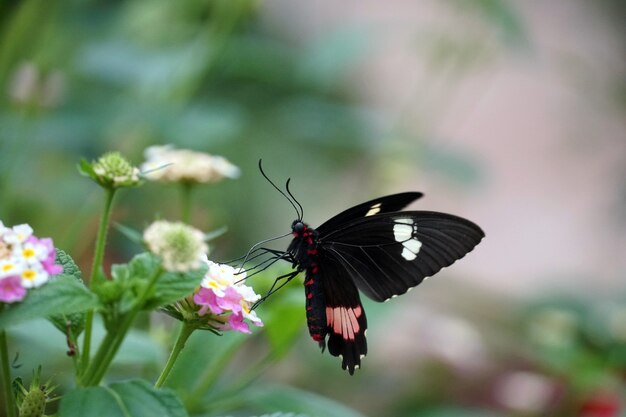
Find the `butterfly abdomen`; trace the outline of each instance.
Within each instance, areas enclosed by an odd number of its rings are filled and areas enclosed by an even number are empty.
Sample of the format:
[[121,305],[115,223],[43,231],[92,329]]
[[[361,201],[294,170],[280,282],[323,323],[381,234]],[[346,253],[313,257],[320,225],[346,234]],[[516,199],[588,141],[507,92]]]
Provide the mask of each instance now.
[[289,246],[288,251],[293,254],[297,268],[306,271],[304,283],[306,302],[305,301],[307,324],[310,335],[323,348],[325,347],[326,327],[326,304],[323,289],[320,281],[319,266],[319,258],[317,236],[317,232],[313,229],[303,224],[303,230],[294,231],[294,238]]

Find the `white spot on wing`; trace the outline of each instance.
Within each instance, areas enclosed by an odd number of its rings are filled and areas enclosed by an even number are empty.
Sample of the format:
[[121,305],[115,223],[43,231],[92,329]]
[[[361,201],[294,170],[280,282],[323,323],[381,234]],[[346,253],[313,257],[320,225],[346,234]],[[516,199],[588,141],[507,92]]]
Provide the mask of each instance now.
[[411,239],[413,232],[413,225],[397,223],[393,227],[394,237],[397,242],[403,242],[407,240]]
[[374,215],[380,212],[381,210],[381,203],[376,203],[378,204],[374,204],[365,215],[366,217],[369,216]]
[[415,259],[417,255],[405,247],[404,247],[402,252],[401,254],[404,259],[408,261],[411,261]]
[[415,254],[419,253],[422,244],[418,239],[414,238],[403,242],[403,246],[410,251]]

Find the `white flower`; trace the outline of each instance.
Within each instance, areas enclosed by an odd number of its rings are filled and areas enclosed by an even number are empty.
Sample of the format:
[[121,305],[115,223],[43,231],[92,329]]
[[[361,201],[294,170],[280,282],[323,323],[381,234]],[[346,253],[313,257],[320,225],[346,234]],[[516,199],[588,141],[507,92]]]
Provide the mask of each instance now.
[[31,266],[28,266],[23,269],[21,273],[22,283],[23,288],[29,288],[38,287],[47,282],[49,275],[40,265],[35,265]]
[[239,168],[231,163],[223,157],[186,149],[176,149],[170,145],[153,146],[146,149],[144,153],[146,161],[141,167],[141,171],[146,178],[157,181],[170,182],[206,183],[219,181],[224,178],[237,178],[240,174]]
[[184,272],[197,269],[202,265],[202,261],[208,251],[208,247],[204,240],[204,236],[202,232],[192,227],[180,222],[155,221],[144,231],[144,240],[151,252],[161,257],[165,270],[172,272]]
[[224,292],[228,286],[234,286],[237,281],[245,279],[246,276],[245,271],[238,272],[235,268],[225,264],[220,264],[207,260],[205,261],[209,267],[206,274],[201,283],[201,287],[212,289],[216,296],[222,297],[226,294]]
[[15,245],[17,244],[21,244],[27,240],[33,233],[33,229],[27,224],[21,224],[5,230],[3,237],[6,243]]
[[23,269],[23,265],[13,258],[5,259],[0,260],[0,279],[10,276],[19,275],[21,274]]

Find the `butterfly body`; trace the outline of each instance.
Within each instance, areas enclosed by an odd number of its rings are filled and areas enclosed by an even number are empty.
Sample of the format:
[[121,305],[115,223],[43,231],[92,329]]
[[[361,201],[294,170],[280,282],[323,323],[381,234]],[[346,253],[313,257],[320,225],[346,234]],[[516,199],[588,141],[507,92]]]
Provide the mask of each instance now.
[[324,294],[320,279],[319,268],[318,237],[318,233],[303,222],[297,220],[292,223],[293,240],[286,251],[292,255],[295,262],[293,266],[300,271],[306,271],[306,278],[304,283],[306,302],[305,301],[306,310],[307,324],[311,337],[322,346],[325,346],[326,326],[326,307]]
[[400,211],[423,194],[416,192],[407,192],[382,197],[357,205],[338,214],[315,229],[303,222],[301,218],[294,221],[291,226],[293,238],[286,252],[276,256],[292,261],[295,271],[287,276],[288,281],[300,272],[306,272],[304,281],[307,323],[310,335],[324,349],[327,345],[330,355],[342,357],[342,368],[353,374],[367,353],[366,331],[367,325],[365,311],[361,303],[359,291],[375,301],[381,302],[402,294],[470,252],[485,235],[477,224],[450,214],[428,211]]

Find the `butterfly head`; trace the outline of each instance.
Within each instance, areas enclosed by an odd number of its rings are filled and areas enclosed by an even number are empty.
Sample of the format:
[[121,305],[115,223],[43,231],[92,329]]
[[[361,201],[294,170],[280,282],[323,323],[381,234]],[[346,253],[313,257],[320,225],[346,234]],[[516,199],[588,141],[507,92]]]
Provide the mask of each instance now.
[[292,230],[294,236],[301,236],[307,231],[308,227],[305,223],[298,219],[293,221],[291,226]]

